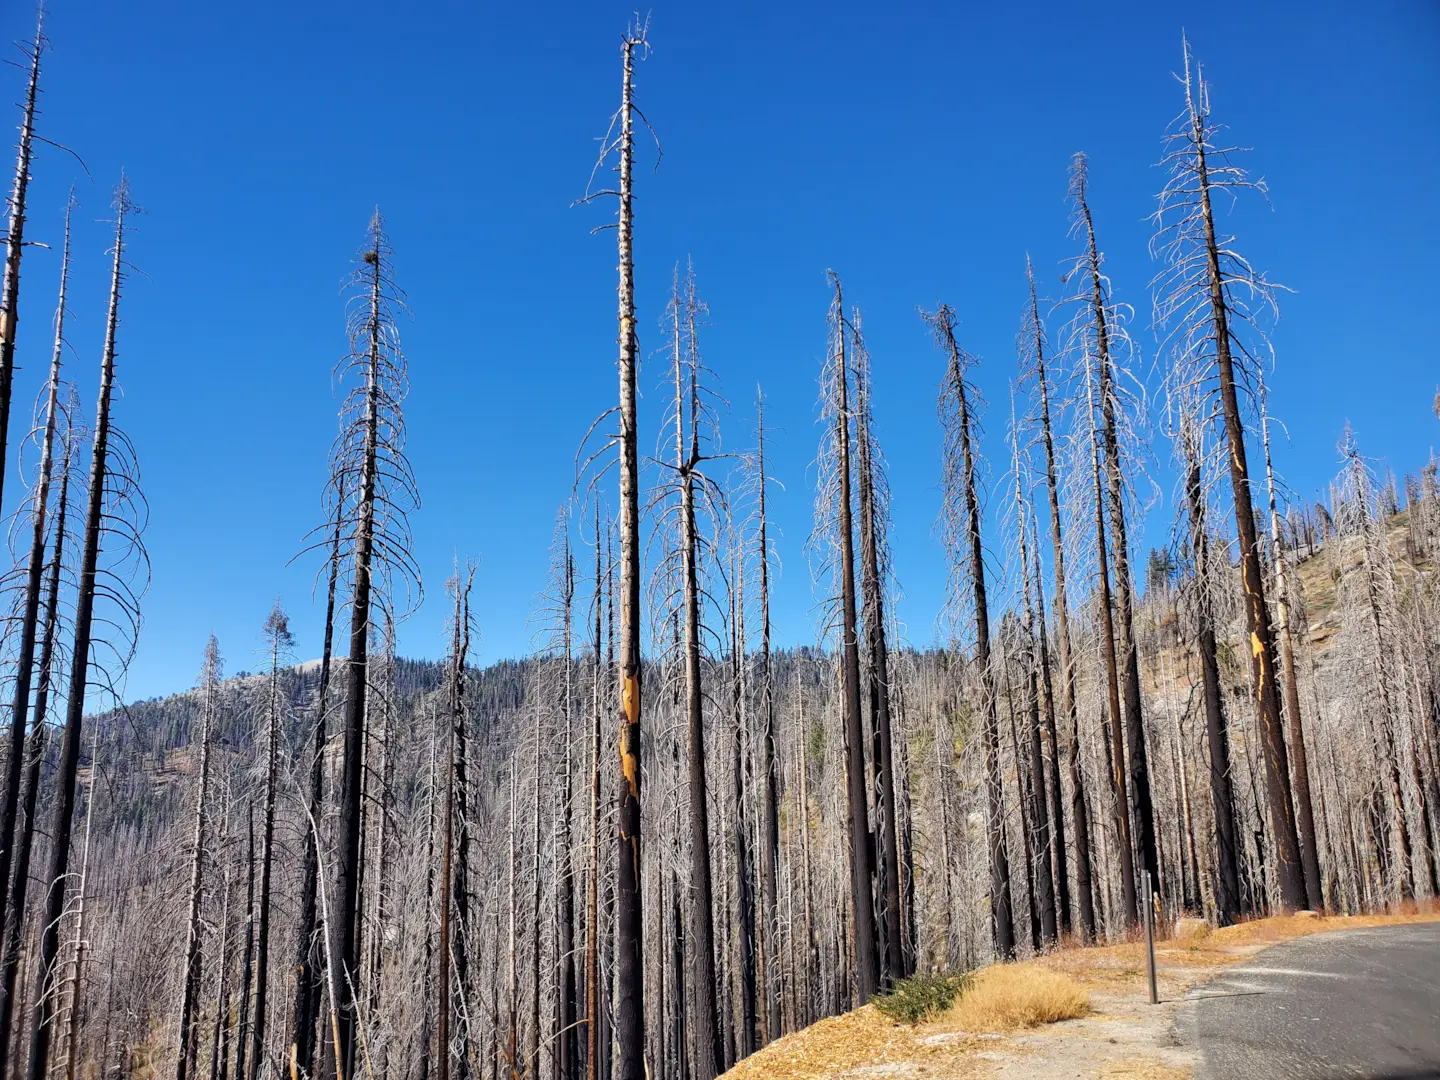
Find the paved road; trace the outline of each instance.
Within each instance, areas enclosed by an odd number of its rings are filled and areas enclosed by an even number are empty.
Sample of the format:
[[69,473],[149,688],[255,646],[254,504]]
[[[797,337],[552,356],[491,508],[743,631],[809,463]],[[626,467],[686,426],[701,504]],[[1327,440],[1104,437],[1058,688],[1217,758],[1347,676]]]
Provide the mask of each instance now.
[[1328,933],[1300,939],[1265,950],[1243,967],[1229,969],[1223,977],[1193,992],[1197,1039],[1204,1058],[1202,1076],[1215,1080],[1322,1080],[1357,1077],[1396,1080],[1440,1077],[1440,922]]

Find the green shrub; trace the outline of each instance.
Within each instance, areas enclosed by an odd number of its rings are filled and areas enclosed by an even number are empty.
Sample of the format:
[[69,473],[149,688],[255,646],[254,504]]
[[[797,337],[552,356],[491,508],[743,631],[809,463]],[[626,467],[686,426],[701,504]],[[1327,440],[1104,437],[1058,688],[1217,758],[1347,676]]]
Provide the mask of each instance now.
[[900,1023],[917,1024],[949,1008],[969,987],[972,981],[972,975],[954,975],[930,973],[921,973],[898,982],[891,991],[876,996],[873,1001],[877,1010],[887,1017]]

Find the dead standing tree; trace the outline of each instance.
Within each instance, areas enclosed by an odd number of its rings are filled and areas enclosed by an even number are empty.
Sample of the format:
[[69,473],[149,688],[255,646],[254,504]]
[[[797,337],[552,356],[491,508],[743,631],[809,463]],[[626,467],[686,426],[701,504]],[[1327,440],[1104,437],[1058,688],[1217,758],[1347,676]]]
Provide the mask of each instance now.
[[673,460],[661,463],[669,475],[658,496],[667,504],[659,526],[675,536],[679,565],[662,567],[661,578],[678,586],[678,594],[667,598],[682,632],[680,665],[683,675],[686,728],[688,810],[691,865],[689,943],[692,961],[688,991],[695,1042],[695,1080],[711,1080],[725,1068],[726,1057],[716,994],[717,987],[712,878],[702,669],[703,635],[702,609],[709,597],[701,564],[715,556],[714,534],[725,515],[721,491],[701,467],[715,456],[711,451],[717,438],[716,416],[702,390],[698,324],[706,309],[697,298],[693,268],[688,272],[682,289],[677,267],[667,318],[671,341]]
[[286,614],[277,600],[264,625],[270,664],[265,712],[265,790],[262,823],[260,886],[256,948],[256,986],[248,1072],[242,1080],[253,1080],[265,1065],[263,1061],[269,982],[268,973],[276,808],[278,794],[279,760],[282,725],[280,680],[281,662],[288,658],[293,642]]
[[201,981],[202,909],[209,812],[210,762],[216,718],[216,700],[221,673],[221,661],[217,640],[212,633],[207,643],[200,678],[202,696],[199,740],[200,752],[195,815],[193,830],[186,945],[184,958],[175,1073],[176,1080],[184,1080],[194,1074],[200,1038],[199,998]]
[[641,738],[642,701],[640,519],[636,392],[638,363],[634,292],[633,207],[634,125],[636,118],[648,125],[634,101],[634,65],[637,54],[642,58],[649,54],[648,21],[630,26],[622,39],[622,102],[603,141],[595,172],[614,156],[619,188],[587,192],[582,203],[607,196],[617,198],[617,222],[600,228],[616,228],[619,260],[618,317],[619,434],[613,441],[618,444],[620,501],[620,652],[618,678],[620,784],[617,817],[617,871],[615,885],[615,978],[617,993],[614,1036],[618,1054],[616,1080],[643,1080],[645,1048],[642,875],[641,870]]
[[1319,843],[1310,785],[1308,759],[1298,684],[1295,641],[1291,628],[1292,600],[1290,594],[1290,577],[1277,502],[1277,481],[1270,451],[1270,423],[1263,372],[1259,372],[1260,424],[1265,465],[1269,522],[1270,555],[1275,577],[1276,624],[1283,682],[1284,706],[1289,724],[1290,746],[1297,823],[1309,908],[1316,911],[1324,908],[1323,879],[1319,861]]
[[318,828],[323,796],[327,718],[332,669],[336,603],[345,500],[342,496],[334,501],[330,545],[324,569],[328,583],[319,684],[316,694],[306,811],[311,826],[307,829],[299,906],[300,913],[296,938],[289,1060],[291,1080],[313,1073],[316,1033],[324,981],[321,965],[317,964],[319,917],[317,894],[319,880],[321,835]]
[[1275,312],[1275,287],[1235,250],[1233,238],[1217,233],[1211,199],[1217,192],[1233,196],[1245,189],[1265,190],[1263,181],[1254,181],[1230,159],[1240,149],[1216,142],[1222,129],[1210,120],[1209,87],[1199,70],[1192,72],[1190,48],[1185,40],[1183,81],[1186,104],[1167,137],[1162,165],[1170,175],[1158,197],[1152,251],[1165,265],[1153,283],[1155,322],[1165,336],[1167,378],[1176,393],[1196,393],[1223,428],[1237,532],[1251,678],[1261,741],[1282,908],[1297,909],[1307,904],[1308,892],[1300,850],[1275,668],[1274,635],[1269,616],[1246,449],[1241,394],[1255,395],[1263,353],[1270,347],[1257,318]]
[[[99,686],[111,685],[102,652],[107,649],[122,668],[129,659],[138,622],[138,591],[129,584],[149,569],[140,537],[143,530],[145,506],[137,484],[134,451],[125,435],[111,424],[111,415],[120,299],[125,273],[125,221],[133,208],[124,178],[115,192],[115,238],[88,490],[84,540],[78,577],[67,711],[56,777],[50,829],[51,848],[39,952],[35,970],[34,1005],[26,1080],[45,1080],[59,1011],[59,958],[61,926],[69,887],[72,828],[86,698],[93,677]],[[101,617],[117,638],[97,637],[93,634],[97,596],[107,608]],[[106,564],[100,561],[102,538],[105,542]]]
[[1128,393],[1120,358],[1130,343],[1123,326],[1126,309],[1111,300],[1109,279],[1102,272],[1103,256],[1098,247],[1088,196],[1088,165],[1084,154],[1076,154],[1071,167],[1072,235],[1084,240],[1085,252],[1076,258],[1065,279],[1076,283],[1074,301],[1081,306],[1071,326],[1071,347],[1087,358],[1087,370],[1094,375],[1095,404],[1101,414],[1098,434],[1103,454],[1110,543],[1115,579],[1113,593],[1103,581],[1101,593],[1110,593],[1117,622],[1114,647],[1119,659],[1118,680],[1122,697],[1125,756],[1129,771],[1127,789],[1133,804],[1135,835],[1143,867],[1150,873],[1151,890],[1160,890],[1160,873],[1140,684],[1140,662],[1133,610],[1134,587],[1129,558],[1124,454],[1133,466],[1134,453],[1125,454],[1127,437],[1134,440],[1133,425],[1144,401]]
[[851,453],[853,441],[849,351],[853,328],[845,317],[841,284],[835,272],[828,272],[834,294],[829,313],[829,347],[820,378],[823,432],[816,489],[815,531],[810,543],[820,566],[834,582],[828,602],[827,623],[839,620],[839,657],[845,758],[847,835],[850,870],[850,909],[854,971],[854,997],[863,1005],[880,987],[880,965],[872,889],[873,866],[868,811],[865,747],[861,706]]
[[883,945],[882,983],[887,986],[909,975],[902,942],[902,927],[906,922],[901,899],[901,866],[898,837],[889,651],[887,642],[885,594],[890,578],[888,475],[873,427],[869,354],[862,336],[858,309],[852,320],[851,364],[856,387],[855,436],[861,565],[862,617],[867,653],[866,680],[871,722],[873,787],[875,798],[877,839],[876,852],[882,898],[880,932]]
[[[1058,939],[1056,878],[1052,857],[1056,850],[1060,851],[1059,868],[1064,866],[1063,848],[1057,848],[1052,826],[1043,759],[1044,734],[1040,702],[1042,673],[1031,578],[1030,511],[1028,492],[1030,486],[1028,463],[1022,458],[1020,426],[1015,409],[1014,390],[1012,385],[1010,437],[1012,454],[1014,534],[1020,558],[1021,636],[1026,683],[1026,703],[1029,714],[1028,758],[1021,757],[1029,772],[1028,797],[1028,815],[1034,846],[1031,868],[1034,903],[1038,910],[1041,947],[1052,947]],[[1063,816],[1055,823],[1063,826]]]
[[[19,648],[17,653],[3,816],[0,825],[0,889],[5,889],[0,911],[0,924],[4,929],[6,963],[0,982],[0,1062],[8,1060],[10,1019],[12,1015],[15,969],[10,954],[18,958],[29,865],[11,881],[12,858],[18,843],[28,845],[30,837],[17,839],[17,816],[20,804],[22,769],[27,744],[26,726],[35,667],[35,651],[40,625],[50,495],[55,469],[55,442],[62,406],[60,398],[62,356],[66,347],[64,328],[70,259],[70,220],[74,205],[73,190],[66,211],[65,233],[50,371],[45,390],[42,417],[34,434],[40,446],[41,457],[36,483],[28,499],[32,528],[21,609]],[[33,801],[19,828],[33,832]],[[38,731],[43,731],[45,717],[37,711]]]
[[775,704],[771,649],[770,592],[770,543],[767,514],[767,477],[765,459],[764,398],[757,388],[756,413],[756,449],[752,464],[756,503],[756,563],[759,575],[760,639],[758,763],[758,781],[762,802],[759,829],[759,961],[761,990],[764,1000],[762,1015],[766,1040],[773,1040],[783,1035],[781,1010],[784,976],[780,946],[777,878],[780,872],[779,796],[776,759]]
[[1215,841],[1215,909],[1217,922],[1223,926],[1236,922],[1241,915],[1240,850],[1232,782],[1228,728],[1221,682],[1215,626],[1213,591],[1216,573],[1223,569],[1212,565],[1208,494],[1211,488],[1206,473],[1207,456],[1203,447],[1204,426],[1194,412],[1196,402],[1180,402],[1180,425],[1177,438],[1185,480],[1185,497],[1192,568],[1190,586],[1195,624],[1195,643],[1200,661]]
[[[468,1076],[470,1035],[465,1006],[468,996],[467,934],[469,921],[468,888],[465,878],[465,847],[461,843],[461,858],[455,859],[457,824],[464,837],[467,800],[465,758],[466,666],[473,629],[470,613],[470,598],[475,570],[467,565],[463,574],[458,570],[447,585],[454,602],[445,688],[448,726],[439,925],[437,1025],[436,1052],[439,1080],[450,1080],[452,1061],[458,1063],[458,1075]],[[452,1018],[460,1018],[459,1032],[451,1031]]]
[[405,428],[401,407],[408,389],[407,367],[395,320],[405,301],[393,280],[392,254],[378,209],[370,221],[368,241],[350,278],[347,327],[351,350],[336,368],[339,381],[354,381],[341,408],[341,430],[331,454],[331,520],[340,520],[350,542],[341,557],[351,580],[349,652],[344,674],[343,739],[331,951],[339,999],[336,1003],[336,1067],[341,1080],[353,1076],[357,1030],[361,948],[360,901],[363,772],[370,630],[375,611],[391,612],[395,576],[417,593],[421,579],[411,553],[408,513],[419,505],[415,481],[404,452]]
[[997,696],[992,660],[979,500],[976,477],[978,429],[971,400],[978,401],[978,391],[965,379],[966,370],[977,361],[959,347],[954,334],[956,315],[946,304],[932,314],[922,313],[947,361],[939,399],[938,411],[943,438],[941,535],[950,563],[949,600],[952,620],[958,627],[967,613],[975,626],[976,660],[980,680],[987,802],[987,831],[989,855],[991,925],[996,956],[1006,960],[1015,956],[1015,936],[999,747]]
[[[22,48],[29,62],[29,72],[17,153],[15,176],[7,203],[8,219],[3,279],[0,283],[0,495],[3,495],[4,481],[8,465],[8,437],[20,292],[20,271],[25,242],[24,236],[28,190],[34,138],[34,124],[39,88],[40,62],[47,43],[43,31],[44,3],[38,7],[35,40]],[[7,796],[4,837],[8,837],[13,826],[14,808],[13,796]],[[6,860],[9,847],[6,842]]]
[[[1063,516],[1060,500],[1049,371],[1048,343],[1039,311],[1032,268],[1027,257],[1029,308],[1017,344],[1024,365],[1026,357],[1034,356],[1027,375],[1033,376],[1038,398],[1041,437],[1045,458],[1051,546],[1055,585],[1056,636],[1061,676],[1061,710],[1069,720],[1067,762],[1071,782],[1072,814],[1075,834],[1076,894],[1082,937],[1086,942],[1095,939],[1096,931],[1090,825],[1081,755],[1074,653],[1070,630]],[[1055,814],[1063,830],[1063,814]],[[1062,833],[1059,837],[1062,852],[1065,846]]]
[[61,583],[69,534],[66,528],[71,509],[70,490],[72,472],[83,432],[73,419],[78,408],[73,387],[62,416],[65,422],[64,448],[59,466],[60,484],[51,533],[51,557],[48,561],[44,627],[36,678],[36,691],[26,752],[24,787],[18,819],[10,891],[10,905],[6,913],[3,970],[0,981],[0,1061],[10,1061],[11,1020],[19,972],[26,907],[42,772],[46,757],[46,738],[50,717],[50,704],[61,665],[57,660],[57,644],[61,628]]

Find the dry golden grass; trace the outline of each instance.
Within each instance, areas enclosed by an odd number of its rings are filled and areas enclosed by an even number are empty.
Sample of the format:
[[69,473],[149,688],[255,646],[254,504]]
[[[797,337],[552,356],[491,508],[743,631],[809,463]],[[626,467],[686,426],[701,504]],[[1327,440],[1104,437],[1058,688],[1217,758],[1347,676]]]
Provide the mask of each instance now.
[[[1089,990],[1136,993],[1144,983],[1145,962],[1143,941],[1133,941],[1109,946],[1065,948],[1030,962],[993,966],[977,973],[974,985],[948,1014],[936,1021],[911,1027],[889,1020],[871,1006],[819,1022],[771,1044],[725,1073],[725,1080],[818,1080],[829,1077],[859,1077],[867,1067],[917,1065],[937,1080],[977,1075],[986,1071],[986,1063],[973,1055],[981,1048],[991,1053],[1007,1048],[1005,1040],[987,1041],[981,1037],[1089,1014]],[[1279,917],[1247,922],[1190,940],[1157,943],[1157,957],[1164,977],[1180,979],[1180,986],[1207,978],[1219,967],[1247,959],[1265,945],[1327,931],[1440,920],[1440,907],[1391,915],[1319,917]],[[1100,1076],[1117,1080],[1181,1080],[1187,1072],[1147,1058],[1132,1056],[1107,1063]]]
[[1033,963],[1015,963],[992,966],[979,972],[972,985],[936,1025],[943,1029],[980,1033],[1008,1032],[1081,1017],[1089,1013],[1089,995],[1079,983],[1067,975]]
[[1172,1066],[1157,1061],[1142,1059],[1128,1059],[1105,1063],[1099,1075],[1102,1080],[1189,1080],[1193,1073],[1189,1069]]

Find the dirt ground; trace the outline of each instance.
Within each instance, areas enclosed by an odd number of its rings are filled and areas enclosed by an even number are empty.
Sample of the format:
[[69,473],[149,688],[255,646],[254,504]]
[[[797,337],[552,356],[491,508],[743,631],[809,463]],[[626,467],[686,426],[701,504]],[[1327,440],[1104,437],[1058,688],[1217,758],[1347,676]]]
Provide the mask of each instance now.
[[869,1006],[816,1024],[777,1041],[726,1073],[723,1080],[971,1080],[1073,1080],[1182,1080],[1192,1075],[1200,1060],[1193,1033],[1193,1014],[1186,993],[1212,979],[1223,967],[1246,960],[1268,946],[1312,933],[1440,919],[1440,910],[1414,914],[1349,917],[1292,916],[1253,921],[1184,940],[1157,942],[1157,981],[1161,1005],[1148,1004],[1143,943],[1060,950],[1034,961],[1075,978],[1090,994],[1090,1015],[1025,1031],[997,1035],[953,1031],[944,1016],[915,1026],[894,1023]]

